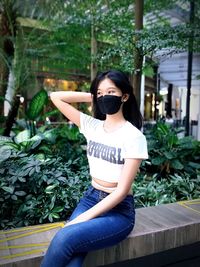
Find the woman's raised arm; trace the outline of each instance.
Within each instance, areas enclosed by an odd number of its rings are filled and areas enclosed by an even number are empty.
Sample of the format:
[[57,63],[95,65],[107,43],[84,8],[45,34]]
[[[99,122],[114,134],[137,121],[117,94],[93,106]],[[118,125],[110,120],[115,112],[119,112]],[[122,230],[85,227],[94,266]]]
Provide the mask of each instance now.
[[61,91],[57,91],[59,92],[54,92],[50,93],[50,97],[55,106],[71,121],[79,127],[80,125],[80,111],[73,107],[70,103],[90,102],[92,101],[92,97],[90,93],[84,92],[79,92],[67,91],[69,92]]

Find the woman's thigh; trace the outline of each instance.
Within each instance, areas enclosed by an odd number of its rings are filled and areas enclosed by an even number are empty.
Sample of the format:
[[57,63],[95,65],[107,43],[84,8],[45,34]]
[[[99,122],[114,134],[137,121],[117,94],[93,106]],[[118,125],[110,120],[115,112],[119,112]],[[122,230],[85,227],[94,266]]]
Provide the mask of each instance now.
[[88,221],[68,226],[60,230],[57,236],[57,240],[62,240],[63,244],[59,244],[64,247],[66,246],[66,250],[68,250],[70,245],[70,249],[75,253],[80,253],[103,248],[114,245],[126,238],[126,236],[130,233],[133,228],[134,224],[128,219],[124,216],[115,212],[111,211],[101,216]]
[[[133,202],[133,198],[129,196],[113,209],[105,213],[98,217],[85,222],[80,223],[68,226],[60,231],[60,234],[63,240],[70,237],[71,240],[70,243],[75,253],[86,252],[92,250],[99,249],[103,248],[107,246],[111,246],[116,244],[125,238],[130,233],[134,226],[134,221],[135,215]],[[90,188],[85,194],[69,219],[72,220],[80,214],[94,206],[98,202],[100,197],[100,192],[97,198],[97,190]]]
[[[55,262],[54,266],[73,266],[80,266],[87,252],[93,250],[100,249],[105,247],[114,245],[125,239],[133,228],[134,224],[134,210],[132,206],[132,201],[129,197],[112,210],[98,217],[85,222],[70,225],[63,228],[57,232],[50,245],[46,255],[42,266],[50,266]],[[99,202],[104,195],[91,188],[90,188],[81,200],[69,219],[72,220],[85,211],[89,209]]]

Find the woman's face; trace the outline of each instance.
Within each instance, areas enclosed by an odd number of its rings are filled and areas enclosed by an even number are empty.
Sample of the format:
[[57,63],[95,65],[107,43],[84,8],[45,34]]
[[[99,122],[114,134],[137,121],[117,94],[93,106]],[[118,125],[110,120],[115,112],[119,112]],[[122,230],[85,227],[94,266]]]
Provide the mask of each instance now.
[[109,95],[122,96],[122,93],[120,89],[116,87],[116,85],[109,79],[107,78],[105,79],[99,83],[99,85],[97,91],[97,98],[102,96]]
[[111,115],[117,113],[120,109],[122,112],[122,104],[128,99],[128,95],[126,94],[123,95],[122,92],[110,79],[107,78],[105,79],[99,83],[99,85],[97,89],[97,104],[102,114],[106,114]]

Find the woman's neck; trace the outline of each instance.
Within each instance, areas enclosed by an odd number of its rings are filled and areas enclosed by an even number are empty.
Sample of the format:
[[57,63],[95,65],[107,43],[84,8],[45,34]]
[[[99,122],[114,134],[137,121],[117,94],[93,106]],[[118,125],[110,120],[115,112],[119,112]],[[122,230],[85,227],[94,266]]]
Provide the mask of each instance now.
[[111,131],[121,127],[122,126],[123,126],[126,121],[122,113],[120,113],[122,112],[111,115],[106,115],[106,118],[104,122],[104,129],[108,131]]

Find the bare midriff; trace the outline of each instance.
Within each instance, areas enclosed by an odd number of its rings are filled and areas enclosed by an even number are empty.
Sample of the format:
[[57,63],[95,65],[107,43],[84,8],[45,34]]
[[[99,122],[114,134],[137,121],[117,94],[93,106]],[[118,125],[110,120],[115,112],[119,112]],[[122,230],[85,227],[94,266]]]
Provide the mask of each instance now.
[[[104,192],[110,193],[114,191],[115,191],[115,190],[117,187],[118,183],[112,183],[108,182],[92,177],[92,186],[99,190],[106,191]],[[130,194],[131,196],[132,192],[131,189],[128,194]]]

